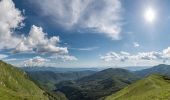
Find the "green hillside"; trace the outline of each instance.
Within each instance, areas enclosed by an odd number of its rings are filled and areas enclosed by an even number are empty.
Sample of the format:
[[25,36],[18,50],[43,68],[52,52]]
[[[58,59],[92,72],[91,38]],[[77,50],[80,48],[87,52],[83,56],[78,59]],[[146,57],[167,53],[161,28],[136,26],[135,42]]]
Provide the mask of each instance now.
[[132,84],[118,92],[112,95],[105,98],[105,100],[170,100],[170,79],[164,76],[156,75],[151,75],[147,77],[133,84]]
[[25,73],[21,70],[17,69],[19,68],[13,67],[13,66],[3,62],[4,61],[0,61],[0,100],[49,100],[49,96],[47,96],[47,93],[46,93],[35,84],[31,81],[29,79]]
[[112,93],[116,92],[123,88],[139,79],[136,75],[124,69],[113,68],[109,68],[109,69],[104,70],[88,76],[82,78],[75,81],[72,81],[62,82],[58,84],[56,84],[56,91],[60,91],[64,93],[67,97],[70,100],[95,100],[101,97],[109,95]]

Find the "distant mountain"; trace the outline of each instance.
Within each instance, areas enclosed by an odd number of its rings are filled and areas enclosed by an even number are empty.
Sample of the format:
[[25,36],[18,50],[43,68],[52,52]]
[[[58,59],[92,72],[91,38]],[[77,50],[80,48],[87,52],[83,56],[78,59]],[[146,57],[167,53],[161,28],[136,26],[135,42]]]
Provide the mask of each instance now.
[[2,61],[0,61],[0,100],[50,100],[48,99],[53,100],[54,98],[49,96],[49,94],[36,85],[34,82],[32,82],[25,72],[13,66]]
[[82,71],[86,71],[84,70],[88,71],[86,70],[95,71],[100,71],[104,69],[102,68],[64,68],[50,67],[38,67],[34,66],[36,67],[21,67],[22,70],[23,68],[23,70],[28,72],[39,71],[49,71],[61,73],[69,72]]
[[109,68],[107,69],[106,69],[102,71],[96,73],[86,77],[80,78],[82,79],[77,80],[78,83],[82,83],[87,82],[87,83],[92,81],[96,81],[106,79],[114,78],[127,79],[128,81],[132,81],[136,80],[137,76],[136,78],[136,75],[127,70],[118,68]]
[[131,71],[138,71],[149,68],[148,66],[131,66],[127,67],[122,67],[122,69],[125,69]]
[[64,93],[67,97],[70,100],[95,100],[99,98],[104,96],[109,95],[112,93],[116,92],[128,85],[134,82],[139,79],[136,75],[127,70],[123,69],[117,69],[119,68],[113,69],[115,68],[110,68],[93,74],[82,78],[75,81],[68,81],[62,82],[58,84],[56,84],[56,91],[60,91]]
[[138,81],[135,83],[128,86],[116,93],[111,95],[104,98],[101,98],[101,100],[170,100],[170,79],[164,76],[158,75],[151,75],[147,77],[139,81]]
[[53,90],[55,86],[55,84],[56,84],[62,81],[70,80],[74,80],[79,79],[81,78],[95,73],[96,71],[85,70],[83,71],[78,71],[70,72],[66,72],[60,73],[52,71],[27,71],[27,74],[35,81],[36,81],[44,87],[49,90]]
[[163,75],[170,76],[170,65],[161,64],[156,66],[155,66],[151,68],[145,69],[140,71],[136,71],[135,73],[140,76],[143,77],[147,76],[151,74],[158,74]]

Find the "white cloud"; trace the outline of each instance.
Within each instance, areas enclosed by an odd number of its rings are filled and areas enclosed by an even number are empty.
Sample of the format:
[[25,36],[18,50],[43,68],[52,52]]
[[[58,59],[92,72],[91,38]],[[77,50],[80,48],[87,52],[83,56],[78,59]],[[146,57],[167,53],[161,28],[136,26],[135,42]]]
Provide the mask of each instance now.
[[44,64],[46,62],[50,60],[43,58],[39,56],[37,56],[33,58],[28,60],[24,61],[24,66],[40,66]]
[[68,55],[54,55],[48,58],[53,59],[55,59],[65,61],[77,61],[78,59],[76,57]]
[[106,56],[101,56],[100,59],[101,59],[108,62],[111,61],[135,61],[133,62],[144,61],[142,60],[147,61],[155,61],[160,60],[164,62],[165,62],[170,59],[170,47],[167,47],[169,48],[163,50],[160,52],[153,51],[149,52],[140,52],[136,54],[132,54],[125,52],[115,53],[117,52],[110,52],[105,55]]
[[122,51],[121,50],[120,54],[128,56],[130,55],[130,53]]
[[166,58],[170,58],[170,47],[168,47],[168,48],[163,50],[163,56]]
[[121,15],[121,9],[122,9],[120,0],[53,0],[49,2],[49,0],[36,0],[32,1],[32,0],[30,2],[36,3],[41,10],[41,15],[44,16],[50,16],[53,22],[62,26],[67,29],[88,30],[92,31],[91,32],[104,34],[109,37],[113,39],[118,39],[121,31],[121,25],[120,21],[122,20]]
[[7,48],[13,48],[17,49],[13,52],[17,53],[24,52],[28,52],[32,51],[40,53],[53,53],[64,54],[68,53],[68,51],[66,47],[60,47],[59,44],[60,41],[58,36],[54,36],[50,38],[47,38],[47,33],[44,33],[42,28],[37,26],[33,25],[30,30],[29,35],[28,37],[23,36],[14,34],[14,29],[21,27],[23,24],[24,17],[22,15],[20,10],[16,8],[12,0],[1,0],[0,3],[0,41],[0,49]]
[[15,7],[15,6],[12,0],[1,0],[0,3],[0,10],[1,8],[0,13],[0,49],[7,48],[13,48],[19,43],[20,39],[20,37],[15,34],[14,34],[13,30],[22,26],[23,25],[22,20],[23,22],[24,18],[21,13],[21,11],[20,11],[16,8]]
[[140,46],[138,42],[134,42],[133,45],[135,47],[139,47]]
[[[32,25],[32,26],[28,35],[29,36],[19,35],[15,34],[15,30],[16,28],[20,28],[25,24],[23,23],[24,17],[21,11],[15,7],[15,5],[12,0],[0,0],[0,42],[0,49],[5,49],[3,48],[12,49],[13,51],[13,53],[17,53],[26,52],[26,53],[31,52],[44,54],[48,53],[49,54],[54,54],[60,56],[60,58],[68,60],[74,60],[78,59],[73,56],[69,56],[67,47],[62,47],[59,45],[60,41],[59,36],[55,36],[48,38],[47,33],[43,32],[43,31],[42,27],[38,27],[34,25]],[[40,64],[46,61],[46,60],[41,57],[37,57],[30,59],[28,61],[24,62],[29,65],[32,64]],[[0,55],[0,59],[6,57],[6,55]]]
[[2,54],[0,54],[0,59],[4,59],[4,58],[8,57],[8,55]]
[[117,61],[125,61],[123,60],[127,59],[128,56],[125,55],[121,53],[111,52],[107,53],[105,56],[101,56],[100,58],[105,61],[114,61],[112,60]]
[[138,53],[137,58],[138,56],[139,61],[140,59],[145,60],[151,60],[162,59],[162,53],[156,52],[152,51],[154,52],[148,52]]
[[63,54],[67,54],[68,52],[67,47],[60,47],[58,46],[60,41],[59,37],[58,36],[54,36],[50,38],[47,38],[47,33],[44,33],[42,28],[40,27],[38,27],[34,25],[31,28],[30,33],[29,31],[29,35],[28,37],[24,37],[23,41],[20,42],[17,46],[15,51],[14,51],[15,53],[22,52],[28,52],[32,51],[30,52],[45,53],[50,53]]

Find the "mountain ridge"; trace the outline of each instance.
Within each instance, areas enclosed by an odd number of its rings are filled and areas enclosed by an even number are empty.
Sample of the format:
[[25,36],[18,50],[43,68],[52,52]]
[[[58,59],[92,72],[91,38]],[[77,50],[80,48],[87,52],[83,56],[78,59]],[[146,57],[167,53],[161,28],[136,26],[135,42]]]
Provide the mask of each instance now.
[[22,70],[18,68],[6,63],[2,61],[0,61],[0,99],[3,100],[60,100],[61,98],[61,97],[50,95],[52,94],[48,92],[43,90],[42,88],[32,81],[28,75]]
[[170,65],[163,64],[159,64],[159,65],[151,67],[151,68],[146,69],[138,71],[135,71],[134,73],[142,77],[145,77],[151,74],[158,74],[163,75],[170,76]]
[[154,75],[151,75],[130,85],[121,90],[116,93],[111,95],[104,98],[100,98],[103,100],[169,100],[170,98],[170,79],[165,76],[160,75],[156,74],[152,74]]

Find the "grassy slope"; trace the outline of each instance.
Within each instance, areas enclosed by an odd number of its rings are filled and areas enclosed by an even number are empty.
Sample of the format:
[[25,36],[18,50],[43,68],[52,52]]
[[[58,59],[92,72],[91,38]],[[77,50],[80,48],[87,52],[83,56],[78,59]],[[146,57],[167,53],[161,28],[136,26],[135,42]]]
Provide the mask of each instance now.
[[1,61],[0,62],[0,100],[48,100],[48,97],[44,95],[44,91],[42,90],[36,85],[31,81],[29,79],[25,73],[17,68],[14,67]]
[[105,98],[105,100],[170,100],[170,80],[162,76],[158,75],[150,75],[150,76],[135,83],[123,89],[115,94],[112,95]]

